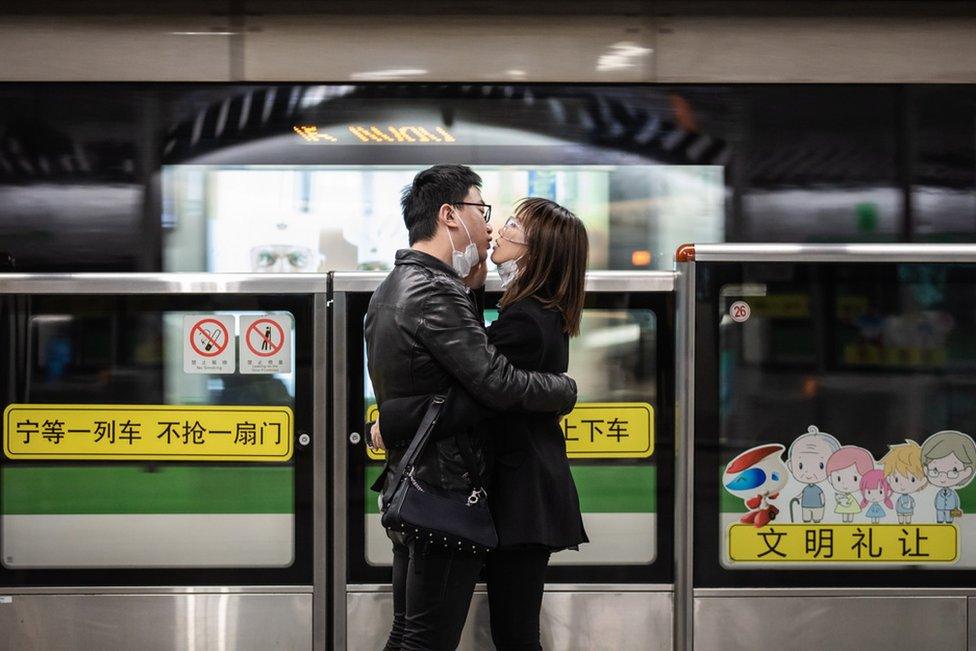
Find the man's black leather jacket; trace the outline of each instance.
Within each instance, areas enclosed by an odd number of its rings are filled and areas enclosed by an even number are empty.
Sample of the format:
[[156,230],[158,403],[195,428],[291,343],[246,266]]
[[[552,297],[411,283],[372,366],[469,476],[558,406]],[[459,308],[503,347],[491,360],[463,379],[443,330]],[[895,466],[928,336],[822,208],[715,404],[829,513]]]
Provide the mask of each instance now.
[[[478,311],[473,295],[450,266],[424,252],[409,249],[397,251],[394,269],[374,292],[367,311],[365,331],[369,372],[382,418],[383,402],[390,399],[445,394],[452,386],[460,386],[490,409],[562,413],[570,411],[576,400],[576,384],[569,376],[524,371],[513,367],[488,341],[482,314]],[[449,490],[468,490],[471,486],[467,467],[452,433],[439,432],[416,464],[414,476],[427,483]],[[469,439],[484,473],[484,443],[472,430]],[[402,456],[404,447],[388,450],[388,463],[394,466]]]

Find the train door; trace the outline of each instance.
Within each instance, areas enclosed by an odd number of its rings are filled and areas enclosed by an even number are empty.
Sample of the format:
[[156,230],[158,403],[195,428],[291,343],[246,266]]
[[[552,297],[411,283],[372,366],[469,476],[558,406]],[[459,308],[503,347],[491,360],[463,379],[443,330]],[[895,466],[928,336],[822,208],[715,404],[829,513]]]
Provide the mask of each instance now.
[[[545,648],[576,649],[609,648],[622,649],[671,648],[673,580],[673,371],[674,274],[658,272],[632,273],[588,273],[587,292],[581,335],[571,341],[570,371],[579,384],[579,405],[562,423],[590,542],[575,550],[554,554],[548,574],[542,614],[542,635]],[[364,419],[376,405],[365,369],[363,324],[371,293],[385,275],[376,273],[335,273],[333,283],[334,501],[334,644],[336,648],[381,648],[393,617],[390,589],[391,546],[381,525],[376,496],[368,488],[383,467],[383,459],[371,453],[363,443]],[[460,647],[466,649],[491,648],[487,598],[482,584],[476,590]],[[496,306],[501,295],[497,280],[489,280],[486,306]],[[497,317],[496,309],[485,312],[486,323]]]
[[680,371],[678,398],[684,445],[678,503],[679,530],[690,542],[678,563],[678,642],[684,647],[717,648],[779,649],[868,648],[903,649],[972,647],[972,628],[966,629],[976,575],[976,485],[970,484],[976,462],[974,390],[976,386],[976,247],[966,246],[852,245],[847,246],[755,245],[705,245],[679,250],[680,356],[694,362]]
[[0,460],[0,625],[7,648],[163,649],[167,648],[308,649],[325,634],[325,620],[312,614],[325,611],[325,555],[324,402],[314,397],[325,392],[324,349],[326,278],[320,277],[167,274],[163,275],[6,275],[0,276],[0,393],[3,409],[3,454]]

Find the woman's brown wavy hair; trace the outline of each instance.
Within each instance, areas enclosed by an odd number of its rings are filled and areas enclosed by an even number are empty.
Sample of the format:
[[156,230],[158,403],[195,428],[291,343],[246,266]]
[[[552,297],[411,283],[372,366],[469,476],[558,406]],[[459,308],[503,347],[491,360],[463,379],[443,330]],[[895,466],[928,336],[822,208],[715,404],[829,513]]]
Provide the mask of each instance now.
[[520,271],[505,291],[499,305],[503,308],[529,297],[535,297],[544,307],[557,309],[564,317],[564,331],[571,336],[578,336],[585,294],[585,276],[588,253],[588,238],[584,224],[575,214],[555,202],[542,198],[531,197],[518,201],[514,216],[522,227],[528,248],[526,254],[518,263]]

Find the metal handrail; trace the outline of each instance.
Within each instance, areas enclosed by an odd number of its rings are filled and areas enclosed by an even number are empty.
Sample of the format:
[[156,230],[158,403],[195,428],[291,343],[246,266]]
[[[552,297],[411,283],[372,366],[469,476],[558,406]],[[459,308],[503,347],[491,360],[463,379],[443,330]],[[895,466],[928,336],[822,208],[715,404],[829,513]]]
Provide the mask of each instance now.
[[[638,291],[673,292],[675,287],[675,273],[671,271],[589,271],[586,275],[586,291],[593,292]],[[372,292],[386,276],[388,272],[333,272],[333,289],[337,292]],[[502,291],[500,279],[496,273],[490,273],[486,281],[486,290],[492,292]]]
[[304,294],[327,293],[327,274],[294,273],[286,274],[204,273],[76,273],[62,274],[34,273],[0,273],[0,294],[251,294]]
[[854,263],[877,262],[917,262],[921,263],[976,262],[976,244],[819,244],[744,243],[740,244],[693,244],[694,260],[704,262],[748,262],[753,261],[816,262],[849,262]]

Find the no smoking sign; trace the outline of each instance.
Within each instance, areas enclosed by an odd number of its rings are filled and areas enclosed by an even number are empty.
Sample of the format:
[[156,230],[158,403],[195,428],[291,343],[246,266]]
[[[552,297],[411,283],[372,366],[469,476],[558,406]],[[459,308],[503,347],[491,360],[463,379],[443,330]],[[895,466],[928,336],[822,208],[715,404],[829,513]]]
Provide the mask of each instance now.
[[183,332],[184,372],[194,374],[231,374],[235,372],[235,350],[231,343],[234,337],[235,320],[233,316],[210,315],[185,315],[183,323]]
[[290,315],[277,315],[249,316],[240,318],[241,333],[239,347],[241,374],[291,373],[292,369],[292,319]]

